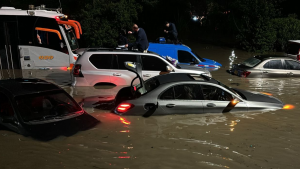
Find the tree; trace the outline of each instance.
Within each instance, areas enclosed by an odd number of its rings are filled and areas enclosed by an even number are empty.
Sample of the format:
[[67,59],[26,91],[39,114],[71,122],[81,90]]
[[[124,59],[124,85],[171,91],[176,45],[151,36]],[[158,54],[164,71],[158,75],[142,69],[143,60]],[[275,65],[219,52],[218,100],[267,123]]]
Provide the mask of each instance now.
[[241,45],[245,50],[249,51],[260,52],[264,52],[269,51],[273,49],[276,38],[276,31],[271,21],[274,18],[280,15],[280,11],[278,10],[278,6],[276,6],[280,3],[276,0],[242,0],[244,1],[237,0],[233,0],[232,7],[233,8],[232,13],[235,20],[235,23],[239,31],[237,37]]
[[92,0],[91,2],[87,3],[81,11],[79,15],[79,19],[81,23],[86,43],[90,46],[99,46],[112,47],[117,45],[117,40],[118,33],[121,28],[128,28],[132,26],[133,21],[137,19],[138,13],[141,9],[141,6],[134,0],[121,0],[117,1],[109,0],[111,1],[103,0]]

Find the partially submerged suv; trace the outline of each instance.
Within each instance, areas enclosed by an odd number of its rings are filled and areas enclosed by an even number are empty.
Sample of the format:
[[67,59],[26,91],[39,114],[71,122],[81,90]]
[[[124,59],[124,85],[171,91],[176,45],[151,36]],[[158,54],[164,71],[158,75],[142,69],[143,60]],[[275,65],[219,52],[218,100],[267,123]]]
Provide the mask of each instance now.
[[136,77],[135,73],[129,71],[124,67],[124,62],[136,62],[142,64],[142,77],[144,81],[150,78],[161,74],[172,73],[183,73],[200,74],[204,74],[208,76],[212,76],[208,70],[202,69],[192,66],[186,66],[182,68],[178,65],[173,63],[154,53],[143,53],[134,51],[130,51],[109,49],[87,49],[77,60],[73,69],[73,79],[72,86],[96,86],[102,83],[108,83],[116,85],[130,85],[133,78]]
[[11,130],[26,136],[28,135],[39,138],[44,138],[55,137],[59,135],[69,135],[78,131],[87,129],[98,122],[96,119],[86,113],[76,101],[61,88],[48,82],[38,79],[12,79],[8,80],[0,80],[0,124]]

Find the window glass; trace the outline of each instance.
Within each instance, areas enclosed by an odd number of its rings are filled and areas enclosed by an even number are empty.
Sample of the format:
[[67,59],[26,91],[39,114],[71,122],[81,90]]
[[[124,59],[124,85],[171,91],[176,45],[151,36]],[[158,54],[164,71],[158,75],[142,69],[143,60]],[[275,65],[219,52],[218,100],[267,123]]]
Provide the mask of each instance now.
[[112,55],[108,54],[94,54],[92,55],[91,55],[89,59],[92,64],[98,69],[110,69],[112,60]]
[[143,65],[143,70],[154,71],[165,71],[166,69],[167,63],[166,63],[161,59],[154,56],[151,56],[143,55],[141,56]]
[[200,85],[194,84],[186,84],[184,85],[178,85],[171,88],[166,91],[162,94],[160,99],[165,100],[169,100],[173,99],[178,100],[203,100],[202,92],[201,87]]
[[0,93],[0,117],[7,117],[14,116],[14,111],[12,106],[10,102],[9,101],[8,97],[7,97],[2,93]]
[[195,57],[190,53],[186,51],[178,50],[178,61],[181,63],[192,63],[196,61]]
[[300,64],[298,62],[289,60],[285,60],[286,65],[286,69],[291,70],[300,70]]
[[135,55],[117,54],[119,55],[116,55],[118,59],[118,69],[127,70],[124,63],[128,61],[131,62],[137,62],[137,56]]
[[[145,94],[157,88],[160,84],[158,80],[156,79],[158,78],[153,77],[155,78],[151,78],[144,82],[144,89],[146,90],[143,90],[143,88],[139,89],[139,92],[144,95]],[[135,87],[138,88],[140,87],[140,84],[139,84]]]
[[214,86],[206,85],[202,85],[202,89],[204,98],[206,100],[210,100],[227,101],[232,101],[233,99],[233,98],[231,94],[225,91],[224,90]]
[[247,67],[252,68],[259,64],[260,62],[261,64],[261,60],[253,57],[251,58],[250,58],[241,63],[241,65],[243,65]]
[[267,69],[283,69],[283,66],[281,60],[272,60],[268,62],[263,66],[263,67]]
[[170,88],[161,95],[160,99],[163,100],[174,100],[174,87],[172,87]]
[[76,113],[82,110],[76,102],[69,96],[65,93],[60,91],[56,92],[45,92],[37,94],[27,95],[17,97],[16,100],[20,114],[25,122],[36,120],[46,120],[54,118],[59,116],[61,117]]

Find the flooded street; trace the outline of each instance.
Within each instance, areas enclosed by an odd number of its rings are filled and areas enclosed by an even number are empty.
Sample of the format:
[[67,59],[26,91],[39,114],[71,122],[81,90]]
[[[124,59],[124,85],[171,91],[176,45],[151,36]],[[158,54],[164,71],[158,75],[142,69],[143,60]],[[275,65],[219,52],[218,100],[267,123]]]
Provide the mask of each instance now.
[[[295,106],[295,108],[268,112],[263,112],[212,114],[184,115],[154,116],[147,118],[136,116],[119,116],[111,113],[107,110],[101,110],[95,107],[99,106],[98,99],[112,99],[121,87],[107,86],[100,88],[89,87],[75,88],[68,86],[63,86],[78,102],[85,98],[85,110],[101,122],[90,130],[79,132],[69,137],[61,136],[49,141],[41,141],[20,135],[0,127],[0,169],[20,168],[24,169],[35,168],[43,168],[47,169],[58,168],[110,168],[127,169],[140,168],[147,169],[160,168],[164,169],[179,168],[227,168],[242,169],[246,168],[287,169],[299,168],[300,164],[299,158],[300,150],[299,142],[300,138],[299,106],[300,94],[299,96],[300,79],[285,78],[277,79],[248,79],[230,75],[226,71],[229,67],[229,58],[232,48],[193,43],[188,45],[200,56],[218,61],[224,66],[220,69],[211,73],[214,78],[229,86],[247,90],[269,93],[288,104]],[[238,58],[236,63],[254,55],[238,50],[234,51]]]

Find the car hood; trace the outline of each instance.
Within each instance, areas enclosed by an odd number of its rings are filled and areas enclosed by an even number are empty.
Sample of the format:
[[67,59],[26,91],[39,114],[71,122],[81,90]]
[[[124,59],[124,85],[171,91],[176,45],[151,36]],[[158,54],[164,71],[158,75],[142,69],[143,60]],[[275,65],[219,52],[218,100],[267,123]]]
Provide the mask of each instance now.
[[280,104],[284,105],[283,104],[279,99],[278,99],[274,97],[270,96],[257,92],[248,91],[234,88],[234,90],[241,94],[245,96],[247,101],[264,102]]
[[215,65],[220,67],[223,66],[219,63],[213,60],[205,58],[202,58],[206,61],[204,62],[199,63],[199,65],[203,64],[208,65]]
[[182,65],[180,64],[178,65],[182,68],[180,69],[176,69],[175,72],[178,73],[182,73],[197,74],[206,74],[207,76],[211,77],[211,74],[209,70],[207,69],[201,68],[196,66],[190,65]]

